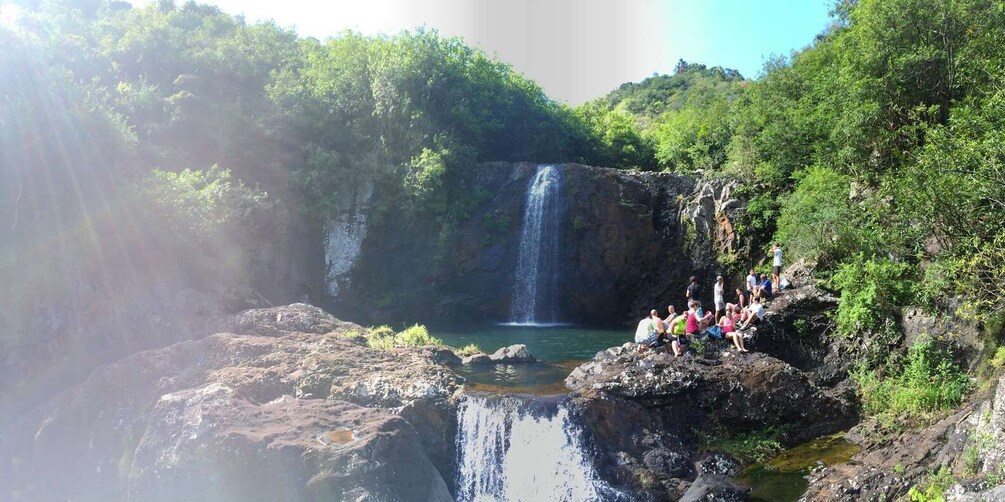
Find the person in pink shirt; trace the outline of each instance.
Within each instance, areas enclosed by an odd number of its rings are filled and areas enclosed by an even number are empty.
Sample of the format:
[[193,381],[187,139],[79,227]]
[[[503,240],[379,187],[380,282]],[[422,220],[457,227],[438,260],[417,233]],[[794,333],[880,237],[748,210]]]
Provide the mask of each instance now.
[[722,330],[723,336],[731,339],[739,352],[744,353],[749,352],[745,347],[742,333],[737,332],[736,327],[735,308],[732,304],[726,307],[726,315],[721,318],[719,322],[719,325]]

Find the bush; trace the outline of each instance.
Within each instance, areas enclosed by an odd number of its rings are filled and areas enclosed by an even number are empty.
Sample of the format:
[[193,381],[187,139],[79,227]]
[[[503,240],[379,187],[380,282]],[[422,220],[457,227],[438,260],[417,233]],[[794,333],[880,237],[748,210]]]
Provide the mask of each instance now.
[[908,497],[911,502],[940,502],[945,500],[944,496],[946,491],[956,482],[950,469],[945,466],[941,466],[938,471],[932,473],[923,481],[909,490]]
[[913,267],[906,263],[893,261],[885,258],[872,258],[867,260],[860,254],[853,261],[841,264],[829,284],[840,292],[840,300],[837,316],[837,325],[839,333],[849,337],[855,335],[861,336],[865,333],[890,332],[894,330],[893,320],[897,306],[907,304],[912,283],[908,280]]
[[419,347],[429,345],[444,345],[441,339],[430,336],[426,327],[421,325],[414,325],[396,334],[393,329],[386,325],[370,329],[372,330],[366,336],[368,345],[372,348],[380,350],[387,350],[400,347]]
[[483,352],[479,346],[475,344],[469,344],[453,351],[460,357],[465,357],[477,354]]
[[909,348],[907,356],[901,363],[890,363],[885,370],[886,375],[882,377],[874,370],[869,370],[863,365],[851,375],[859,386],[863,407],[866,413],[895,418],[915,419],[925,418],[934,412],[949,410],[960,404],[970,388],[969,378],[952,361],[952,354],[940,348],[929,338],[923,336]]
[[793,193],[783,199],[778,222],[777,240],[786,243],[787,251],[795,259],[806,259],[814,263],[827,264],[835,263],[859,249],[863,238],[857,212],[849,200],[851,178],[826,168],[814,167],[806,172]]
[[758,462],[763,462],[783,449],[783,441],[787,431],[781,427],[768,427],[764,429],[738,433],[728,433],[720,429],[712,436],[705,439],[709,449],[726,453],[743,463]]

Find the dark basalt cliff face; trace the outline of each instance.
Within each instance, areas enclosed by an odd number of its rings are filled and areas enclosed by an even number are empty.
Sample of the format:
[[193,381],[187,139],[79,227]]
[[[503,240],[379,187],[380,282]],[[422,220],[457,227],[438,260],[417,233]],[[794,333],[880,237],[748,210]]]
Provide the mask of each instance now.
[[359,344],[360,326],[342,322],[313,306],[298,304],[248,311],[228,320],[235,333],[221,333],[137,354],[95,370],[86,380],[24,415],[0,431],[0,500],[452,500],[446,480],[451,479],[456,412],[451,399],[463,380],[437,362],[441,355],[434,349],[373,350]]
[[[559,309],[564,320],[594,324],[619,324],[671,298],[681,304],[687,277],[693,274],[709,285],[723,270],[717,257],[737,251],[738,244],[730,223],[741,205],[731,197],[734,185],[723,181],[707,182],[668,173],[631,172],[572,164],[557,165],[562,174],[561,224],[559,240]],[[453,234],[441,236],[435,222],[406,224],[393,216],[373,219],[351,275],[350,288],[336,300],[333,309],[352,317],[427,320],[508,320],[528,184],[536,172],[537,164],[486,163],[473,168],[464,182],[464,191],[476,195],[477,203]]]

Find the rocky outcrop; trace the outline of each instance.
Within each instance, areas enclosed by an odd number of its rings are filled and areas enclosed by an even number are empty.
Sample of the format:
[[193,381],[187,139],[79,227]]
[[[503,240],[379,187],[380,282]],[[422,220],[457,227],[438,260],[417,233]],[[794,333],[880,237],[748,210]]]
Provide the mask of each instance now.
[[0,497],[9,500],[151,500],[207,498],[218,500],[303,499],[451,500],[444,480],[451,476],[456,415],[450,400],[463,381],[439,363],[433,348],[378,351],[357,344],[356,337],[364,328],[339,321],[313,306],[299,304],[247,312],[230,319],[237,333],[222,333],[152,351],[142,352],[96,370],[86,380],[5,427],[0,445]]
[[698,475],[695,465],[704,437],[723,431],[730,433],[761,430],[773,426],[785,426],[791,431],[789,440],[795,443],[850,427],[857,419],[856,409],[841,392],[832,392],[816,387],[810,375],[780,360],[762,353],[738,354],[729,352],[716,359],[674,357],[668,352],[637,353],[631,344],[599,353],[594,360],[579,367],[565,380],[572,393],[572,401],[598,452],[598,471],[612,486],[658,500],[672,500],[682,498]]
[[913,486],[922,486],[933,473],[944,469],[958,482],[946,491],[945,500],[1000,500],[1002,461],[1005,457],[1005,377],[1001,377],[994,392],[977,393],[968,404],[928,427],[893,434],[870,419],[846,433],[846,438],[861,445],[862,449],[849,463],[822,469],[811,476],[805,500],[836,500],[859,501],[884,499],[893,500],[906,496]]
[[[724,180],[708,181],[667,173],[635,172],[562,163],[563,190],[558,261],[559,309],[565,319],[594,325],[619,324],[673,298],[683,302],[683,288],[692,273],[708,283],[724,269],[717,263],[720,256],[737,254],[742,247],[732,225],[743,205],[736,195],[736,183]],[[433,219],[415,221],[375,214],[371,221],[355,267],[347,275],[336,311],[361,319],[401,318],[423,320],[432,313],[440,320],[509,320],[527,187],[537,168],[536,164],[488,163],[465,169],[458,193],[467,195],[466,217],[447,235]]]

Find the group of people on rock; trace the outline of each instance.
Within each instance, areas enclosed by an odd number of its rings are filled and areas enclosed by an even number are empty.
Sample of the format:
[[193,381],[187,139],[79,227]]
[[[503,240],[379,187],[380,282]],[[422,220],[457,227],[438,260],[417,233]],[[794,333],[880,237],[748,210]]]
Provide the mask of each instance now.
[[667,307],[667,316],[663,319],[655,308],[648,317],[640,321],[635,337],[640,351],[658,348],[669,344],[675,356],[682,356],[693,339],[708,336],[718,339],[730,339],[739,353],[748,353],[743,340],[749,336],[747,329],[763,320],[766,312],[763,303],[784,287],[780,274],[782,255],[780,243],[775,243],[773,247],[773,265],[770,279],[763,274],[757,275],[751,268],[745,282],[745,288],[739,287],[735,289],[736,303],[725,302],[725,285],[723,276],[717,276],[713,289],[714,311],[704,311],[698,299],[701,289],[696,277],[690,277],[685,293],[687,300],[687,310],[679,315],[672,304]]

